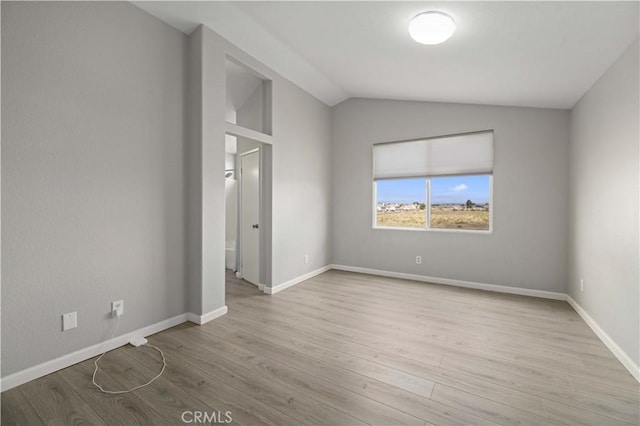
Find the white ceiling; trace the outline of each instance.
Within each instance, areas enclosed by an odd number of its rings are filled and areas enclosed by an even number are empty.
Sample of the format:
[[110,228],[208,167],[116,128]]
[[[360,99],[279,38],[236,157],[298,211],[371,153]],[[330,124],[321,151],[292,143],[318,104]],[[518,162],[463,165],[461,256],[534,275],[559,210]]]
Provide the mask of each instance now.
[[[354,97],[564,108],[571,108],[639,34],[638,2],[281,2],[135,2],[138,6],[188,34],[199,24],[203,23],[256,58],[329,105]],[[418,12],[436,10],[451,14],[459,28],[450,40],[438,46],[420,45],[411,40],[407,32],[408,23]]]

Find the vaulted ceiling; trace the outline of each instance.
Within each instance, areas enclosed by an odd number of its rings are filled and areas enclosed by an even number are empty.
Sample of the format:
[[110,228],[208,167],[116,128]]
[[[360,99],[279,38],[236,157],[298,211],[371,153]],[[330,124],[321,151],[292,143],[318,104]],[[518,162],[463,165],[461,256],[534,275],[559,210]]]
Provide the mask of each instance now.
[[[353,97],[563,108],[571,108],[590,87],[639,35],[639,2],[366,2],[148,2],[134,4],[188,34],[201,23],[206,25],[259,60],[330,106]],[[451,39],[440,45],[431,46],[415,43],[407,33],[408,24],[415,15],[425,10],[438,10],[452,15],[458,28]]]

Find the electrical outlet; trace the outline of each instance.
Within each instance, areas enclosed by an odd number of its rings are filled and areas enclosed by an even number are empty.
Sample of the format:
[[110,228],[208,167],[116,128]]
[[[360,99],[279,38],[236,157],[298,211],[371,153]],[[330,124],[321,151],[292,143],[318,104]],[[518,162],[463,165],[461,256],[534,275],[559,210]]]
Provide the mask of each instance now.
[[304,256],[304,263],[307,264],[309,263],[309,256],[310,255],[306,254]]
[[67,313],[62,315],[62,330],[65,331],[72,329],[77,327],[77,312],[73,312]]
[[583,292],[584,290],[584,279],[581,278],[580,281],[580,291]]
[[123,300],[120,300],[112,302],[111,307],[111,311],[113,316],[122,316],[124,312],[124,304]]
[[416,256],[416,264],[422,264],[422,257],[420,256]]

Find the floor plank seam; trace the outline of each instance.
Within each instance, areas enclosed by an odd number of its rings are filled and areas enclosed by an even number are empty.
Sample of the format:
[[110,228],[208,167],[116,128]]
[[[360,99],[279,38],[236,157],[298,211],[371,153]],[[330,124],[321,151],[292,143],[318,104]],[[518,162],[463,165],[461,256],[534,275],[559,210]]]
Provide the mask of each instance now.
[[[336,411],[338,411],[347,416],[352,417],[356,419],[366,423],[365,421],[356,417],[351,413],[347,412],[344,410],[327,404],[323,402],[312,396],[311,398],[315,400],[317,404],[330,407]],[[277,378],[278,382],[281,382],[284,386],[288,388],[295,394],[295,389],[293,384],[287,382],[281,378]],[[228,362],[236,365],[241,368],[247,367],[238,361],[230,360]],[[277,364],[286,365],[279,361],[276,361]],[[208,350],[202,347],[202,345],[198,345],[204,350]],[[228,385],[233,386],[227,382],[226,382]],[[260,367],[261,370],[264,367]]]
[[[391,408],[402,412],[406,414],[426,422],[428,420],[416,416],[416,415],[392,406],[385,402],[373,398],[368,395],[361,393],[357,393],[361,396]],[[390,386],[392,385],[378,379],[367,376],[355,371],[336,366],[332,368],[344,370],[346,372],[365,378],[366,380],[378,382]],[[291,368],[326,382],[326,378],[301,369],[294,366],[289,366]],[[434,388],[432,387],[429,397],[397,387],[400,390],[413,393],[419,397],[430,398]],[[356,393],[347,387],[342,386],[338,383],[337,385],[346,391]],[[314,359],[318,362],[323,363],[327,363],[321,358],[315,357]],[[282,361],[271,358],[272,362],[276,362],[285,365]],[[279,345],[276,343],[271,343],[285,349],[289,349],[285,346]],[[351,355],[349,355],[366,361],[366,359]],[[391,368],[386,366],[384,367]]]
[[[209,371],[205,368],[201,366],[201,362],[195,359],[190,359],[189,357],[185,359],[185,362],[189,364],[194,368],[200,371],[205,375],[210,377],[228,386],[233,388],[237,391],[241,393],[245,391],[242,388],[235,384],[235,381],[229,381]],[[250,398],[256,401],[269,406],[274,410],[277,411],[283,415],[291,418],[291,414],[283,411],[279,407],[269,404],[265,401],[251,396]],[[302,420],[298,417],[292,417],[295,419],[302,422]],[[319,401],[318,401],[316,402],[320,405],[326,405]]]

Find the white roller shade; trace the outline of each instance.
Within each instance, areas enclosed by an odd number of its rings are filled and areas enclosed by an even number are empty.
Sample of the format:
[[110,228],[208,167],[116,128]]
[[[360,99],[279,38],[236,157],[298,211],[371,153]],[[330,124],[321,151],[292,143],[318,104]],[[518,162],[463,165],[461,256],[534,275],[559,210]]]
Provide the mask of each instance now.
[[374,179],[406,177],[417,177],[424,176],[428,168],[428,146],[422,141],[411,141],[413,142],[390,143],[386,144],[374,145]]
[[441,138],[437,138],[426,140],[428,148],[427,156],[428,160],[428,175],[476,174],[489,173],[493,172],[493,132],[482,132]]
[[403,142],[374,145],[374,179],[397,178],[444,175],[493,173],[493,131],[482,132],[448,136],[408,142]]

